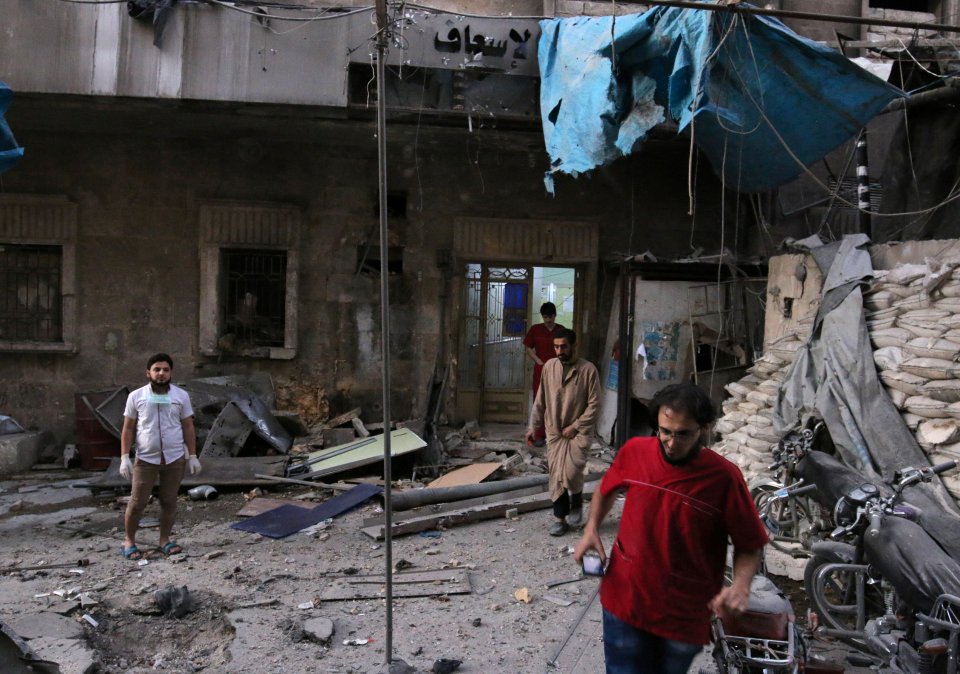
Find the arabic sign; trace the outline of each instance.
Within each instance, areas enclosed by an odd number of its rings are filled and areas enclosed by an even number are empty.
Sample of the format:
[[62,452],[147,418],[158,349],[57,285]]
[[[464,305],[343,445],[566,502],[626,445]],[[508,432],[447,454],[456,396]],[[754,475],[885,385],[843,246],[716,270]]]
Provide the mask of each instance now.
[[[540,32],[538,20],[507,17],[476,17],[445,13],[428,12],[408,9],[403,14],[403,19],[395,30],[395,45],[391,47],[388,56],[388,64],[455,70],[475,70],[539,77],[536,53]],[[369,55],[362,49],[351,53],[351,62],[369,62]]]

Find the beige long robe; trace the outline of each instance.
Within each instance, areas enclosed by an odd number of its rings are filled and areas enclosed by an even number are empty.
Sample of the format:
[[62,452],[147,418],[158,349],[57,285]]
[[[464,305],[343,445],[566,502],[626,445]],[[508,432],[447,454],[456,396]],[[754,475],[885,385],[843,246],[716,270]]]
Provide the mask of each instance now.
[[[597,368],[588,361],[579,358],[572,364],[564,377],[563,364],[556,358],[546,362],[543,368],[541,382],[531,413],[529,429],[533,431],[542,424],[545,429],[546,435],[550,499],[556,501],[566,489],[573,493],[583,492],[583,470],[586,463],[586,453],[592,443],[599,406],[600,383]],[[562,437],[562,430],[571,425],[576,425],[577,434],[569,439]]]

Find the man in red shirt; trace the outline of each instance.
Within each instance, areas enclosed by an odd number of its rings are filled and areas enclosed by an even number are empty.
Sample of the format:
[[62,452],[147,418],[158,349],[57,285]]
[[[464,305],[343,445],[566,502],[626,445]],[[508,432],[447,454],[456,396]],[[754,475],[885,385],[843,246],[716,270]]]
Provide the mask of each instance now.
[[[656,420],[657,436],[632,438],[619,451],[593,499],[584,532],[574,551],[578,563],[586,552],[594,551],[605,565],[608,559],[598,529],[614,504],[618,490],[626,489],[626,499],[618,532],[601,585],[606,666],[607,674],[684,674],[709,638],[710,614],[743,613],[748,605],[751,581],[757,569],[767,537],[739,468],[703,445],[716,414],[707,393],[695,385],[687,383],[665,387],[655,395],[650,405],[651,419]],[[733,584],[723,586],[728,536],[734,545]]]
[[[543,322],[532,326],[526,334],[522,342],[525,348],[526,354],[534,363],[532,386],[532,393],[534,400],[540,387],[541,376],[544,363],[556,356],[554,349],[553,340],[558,330],[563,330],[565,327],[555,322],[557,311],[555,304],[551,302],[547,302],[541,305],[540,312]],[[533,444],[538,447],[545,446],[545,428],[541,425],[534,432]]]

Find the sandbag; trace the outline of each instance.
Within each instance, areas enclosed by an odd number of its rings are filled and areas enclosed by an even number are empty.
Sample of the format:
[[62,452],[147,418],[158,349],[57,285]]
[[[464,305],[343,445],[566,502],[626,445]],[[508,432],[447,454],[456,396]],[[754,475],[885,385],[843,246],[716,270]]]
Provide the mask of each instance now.
[[910,340],[903,348],[903,350],[917,357],[928,358],[932,358],[955,361],[960,357],[960,345],[947,339],[939,338],[930,338],[921,337]]
[[895,325],[911,332],[915,337],[921,337],[936,338],[942,336],[944,332],[948,329],[947,326],[936,322],[916,319],[905,319],[899,316],[896,320]]
[[960,402],[960,380],[956,379],[949,379],[945,380],[933,380],[919,387],[918,394],[923,395],[941,401],[949,403]]
[[879,372],[879,377],[884,385],[889,388],[895,389],[911,395],[917,395],[919,391],[919,387],[926,383],[927,379],[905,371],[899,371],[883,370]]
[[900,364],[900,371],[916,375],[929,380],[936,379],[947,379],[956,378],[960,371],[960,367],[952,361],[942,359],[930,358],[912,358]]
[[917,436],[918,442],[933,446],[949,444],[953,443],[960,439],[960,425],[955,419],[949,418],[942,418],[940,419],[928,419],[920,423],[917,432]]
[[870,332],[870,338],[875,347],[880,348],[895,346],[901,347],[915,337],[911,332],[903,328],[891,327]]
[[879,348],[873,352],[874,362],[880,370],[886,370],[899,371],[901,365],[907,358],[907,356],[902,348],[894,346]]
[[949,417],[950,415],[947,410],[947,404],[925,396],[918,395],[909,397],[905,402],[904,407],[909,412],[929,419]]

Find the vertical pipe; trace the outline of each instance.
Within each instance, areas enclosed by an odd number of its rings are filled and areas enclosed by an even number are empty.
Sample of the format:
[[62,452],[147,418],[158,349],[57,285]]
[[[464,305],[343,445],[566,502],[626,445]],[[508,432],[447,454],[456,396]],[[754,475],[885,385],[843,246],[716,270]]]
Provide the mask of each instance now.
[[858,207],[860,231],[872,237],[872,227],[871,216],[869,212],[870,202],[869,170],[867,136],[867,131],[865,127],[861,131],[856,143],[857,171],[857,187]]
[[617,420],[615,434],[615,444],[617,448],[621,447],[627,442],[630,424],[629,414],[630,406],[630,370],[632,345],[630,335],[631,312],[629,299],[630,295],[629,289],[632,284],[629,258],[621,261],[620,270],[619,325],[618,345]]
[[385,662],[389,666],[392,661],[393,639],[392,522],[392,473],[390,352],[389,267],[388,221],[387,216],[386,112],[385,99],[386,92],[385,71],[385,61],[388,44],[388,25],[386,7],[386,0],[376,0],[376,12],[378,29],[376,43],[377,50],[376,69],[377,91],[377,126],[380,244],[382,388],[382,401],[384,432],[384,492],[385,540],[385,598],[386,604],[385,637]]

